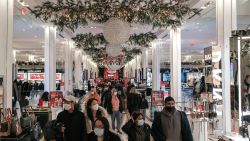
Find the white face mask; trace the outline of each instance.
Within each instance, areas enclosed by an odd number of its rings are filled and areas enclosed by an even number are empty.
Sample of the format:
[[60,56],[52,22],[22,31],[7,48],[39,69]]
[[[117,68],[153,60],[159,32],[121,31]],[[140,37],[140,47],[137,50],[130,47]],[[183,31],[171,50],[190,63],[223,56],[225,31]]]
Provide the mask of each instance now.
[[91,94],[93,95],[94,93],[92,90]]
[[140,121],[139,119],[137,125],[139,126],[143,126],[144,124],[144,120],[142,118]]
[[117,92],[114,92],[114,95],[117,95]]
[[104,129],[98,128],[94,128],[94,132],[96,136],[100,136],[99,137],[104,135]]
[[71,105],[69,104],[63,104],[63,108],[66,110],[70,110],[71,109]]
[[92,110],[93,110],[97,111],[99,107],[99,106],[100,105],[96,104],[92,106]]

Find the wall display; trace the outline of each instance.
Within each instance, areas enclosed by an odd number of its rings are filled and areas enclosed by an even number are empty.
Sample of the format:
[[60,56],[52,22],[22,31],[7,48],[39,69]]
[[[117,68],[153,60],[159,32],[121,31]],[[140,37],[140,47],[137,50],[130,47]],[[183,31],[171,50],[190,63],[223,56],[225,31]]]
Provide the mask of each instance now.
[[26,73],[18,73],[17,76],[20,80],[28,80],[28,74]]
[[239,131],[243,136],[243,132],[242,130],[250,123],[249,118],[250,104],[250,53],[250,30],[238,30],[232,32],[232,36],[230,39],[230,78],[231,90],[230,88],[231,96],[231,100],[232,126],[232,130]]
[[147,85],[148,87],[152,86],[152,69],[148,68],[147,68],[147,79],[146,77],[147,81],[146,79]]

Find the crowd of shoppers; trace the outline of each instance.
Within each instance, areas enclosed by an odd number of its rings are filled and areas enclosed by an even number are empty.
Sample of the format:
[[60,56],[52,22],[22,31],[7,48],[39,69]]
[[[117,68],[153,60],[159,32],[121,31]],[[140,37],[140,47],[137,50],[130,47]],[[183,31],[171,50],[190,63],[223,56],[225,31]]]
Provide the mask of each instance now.
[[[60,128],[60,136],[58,136],[56,140],[61,141],[121,141],[121,135],[126,133],[128,137],[128,141],[150,141],[152,137],[156,141],[193,141],[193,139],[187,117],[185,113],[175,109],[175,100],[171,97],[167,97],[165,100],[165,108],[160,112],[155,112],[155,118],[153,122],[152,128],[145,122],[146,110],[149,106],[145,94],[138,94],[134,85],[130,85],[125,89],[121,82],[109,82],[102,83],[90,87],[89,92],[81,98],[77,104],[75,97],[71,95],[64,96],[63,105],[64,110],[58,116],[56,121],[58,125],[62,125]],[[128,120],[122,127],[122,114],[127,114]]]

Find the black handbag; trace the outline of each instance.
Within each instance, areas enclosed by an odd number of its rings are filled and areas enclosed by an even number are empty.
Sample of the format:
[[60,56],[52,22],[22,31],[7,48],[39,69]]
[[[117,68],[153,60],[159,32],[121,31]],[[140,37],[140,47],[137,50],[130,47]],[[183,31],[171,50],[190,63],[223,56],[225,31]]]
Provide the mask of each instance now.
[[4,109],[0,109],[0,122],[1,120],[0,127],[0,136],[9,136],[10,134],[10,121],[8,121],[8,119],[6,115],[4,113],[5,110]]
[[39,122],[37,122],[32,126],[31,131],[31,139],[32,141],[36,141],[40,138],[42,134],[42,130],[40,125]]

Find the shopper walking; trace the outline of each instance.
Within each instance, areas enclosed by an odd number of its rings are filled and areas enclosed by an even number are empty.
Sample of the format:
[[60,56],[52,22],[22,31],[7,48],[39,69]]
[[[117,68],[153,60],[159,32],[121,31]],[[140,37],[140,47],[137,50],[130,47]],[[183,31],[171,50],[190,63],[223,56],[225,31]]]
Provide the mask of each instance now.
[[98,104],[101,104],[101,98],[99,94],[98,94],[95,86],[92,86],[90,91],[88,92],[83,100],[83,103],[86,104],[90,98],[91,100],[92,98],[97,100]]
[[248,109],[250,109],[250,75],[246,75],[245,79],[244,80],[245,90],[245,94],[248,100]]
[[[111,115],[112,124],[112,128],[115,132],[115,129],[117,129],[117,132],[121,134],[122,132],[120,131],[121,123],[122,122],[121,119],[121,113],[123,110],[122,105],[122,101],[120,95],[117,95],[117,90],[114,88],[112,88],[111,92],[111,96],[109,96],[106,104],[105,104],[107,108],[108,113]],[[115,121],[117,124],[117,126],[115,126]]]
[[131,118],[122,128],[122,129],[128,136],[128,141],[150,141],[150,127],[147,123],[146,125],[144,117],[142,114],[143,113],[136,112],[134,113],[133,113]]
[[57,119],[57,124],[62,124],[61,129],[61,133],[62,135],[60,139],[58,140],[63,141],[87,141],[86,128],[85,121],[84,123],[85,118],[82,112],[76,110],[75,105],[75,97],[71,95],[65,96],[63,103],[64,111],[58,114]]
[[139,103],[140,105],[140,99],[141,99],[139,94],[136,93],[136,89],[135,86],[131,86],[133,87],[130,89],[130,92],[127,97],[127,107],[129,111],[130,115],[134,112],[136,111],[139,112],[140,108]]
[[83,112],[85,116],[85,120],[87,132],[87,134],[89,134],[93,131],[94,127],[95,120],[98,118],[103,117],[107,117],[107,113],[105,109],[98,104],[97,100],[92,98],[93,99],[89,99],[86,106],[83,110]]
[[193,141],[193,138],[190,127],[189,122],[185,113],[185,112],[180,111],[175,109],[175,102],[173,98],[171,97],[167,97],[165,100],[165,105],[164,109],[160,112],[156,112],[155,115],[155,117],[152,126],[152,135],[155,141]]
[[150,108],[149,107],[148,102],[145,96],[145,94],[142,94],[140,104],[140,112],[144,115],[142,116],[146,117],[146,109]]
[[109,124],[108,120],[104,117],[100,117],[102,118],[97,118],[97,120],[95,122],[94,131],[90,133],[88,140],[91,141],[121,141],[120,137],[114,133],[110,131]]

